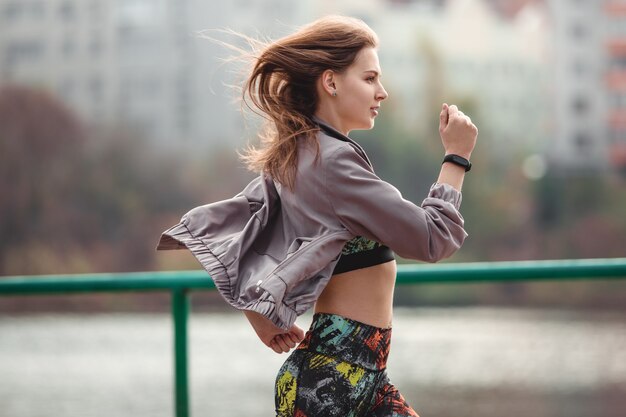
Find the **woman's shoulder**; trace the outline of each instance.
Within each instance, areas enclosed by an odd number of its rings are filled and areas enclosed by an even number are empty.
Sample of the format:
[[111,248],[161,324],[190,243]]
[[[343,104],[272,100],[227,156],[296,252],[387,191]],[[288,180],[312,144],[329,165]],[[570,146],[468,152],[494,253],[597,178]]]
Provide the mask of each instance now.
[[346,175],[350,172],[356,173],[366,171],[373,173],[373,168],[362,150],[349,141],[345,141],[328,135],[321,131],[307,141],[303,141],[298,152],[297,175],[299,184],[306,190],[317,189],[323,189],[331,178]]
[[301,169],[313,165],[317,167],[318,170],[320,166],[325,167],[331,159],[336,158],[338,154],[351,153],[356,152],[349,143],[343,141],[327,135],[323,131],[319,131],[313,136],[306,138],[299,138],[298,160]]

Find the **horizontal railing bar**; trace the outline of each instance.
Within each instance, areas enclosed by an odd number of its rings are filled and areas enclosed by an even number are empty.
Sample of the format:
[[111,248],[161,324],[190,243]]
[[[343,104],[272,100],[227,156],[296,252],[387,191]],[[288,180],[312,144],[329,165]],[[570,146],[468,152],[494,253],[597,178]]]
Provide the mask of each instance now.
[[[531,280],[578,279],[615,279],[626,278],[626,258],[603,258],[597,259],[530,261],[455,263],[421,264],[399,264],[397,278],[398,284],[440,283]],[[55,275],[41,275],[0,277],[0,296],[16,294],[30,294],[125,291],[152,291],[182,289],[214,289],[215,285],[204,270],[191,270],[187,271],[172,271]]]
[[215,289],[214,283],[204,270],[186,271],[135,272],[125,273],[108,273],[88,274],[13,276],[4,278],[0,277],[0,295],[22,294],[26,295],[31,294],[89,292],[142,291],[158,291],[178,289]]
[[515,281],[589,279],[626,279],[626,258],[603,258],[601,259],[557,260],[535,261],[487,262],[429,264],[425,265],[407,264],[398,265],[397,282],[402,284],[431,283],[483,282],[492,281]]

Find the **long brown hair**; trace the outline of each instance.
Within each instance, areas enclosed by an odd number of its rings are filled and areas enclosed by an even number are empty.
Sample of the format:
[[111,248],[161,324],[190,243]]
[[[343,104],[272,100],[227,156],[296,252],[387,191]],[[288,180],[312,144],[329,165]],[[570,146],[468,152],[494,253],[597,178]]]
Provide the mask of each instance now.
[[266,121],[259,135],[261,147],[248,146],[240,156],[250,170],[267,172],[278,181],[293,190],[295,184],[295,176],[298,156],[296,138],[302,136],[306,140],[313,140],[318,129],[312,119],[319,102],[316,90],[316,80],[328,69],[341,73],[354,62],[359,52],[365,47],[378,47],[378,37],[362,20],[343,16],[326,16],[304,26],[294,33],[276,41],[264,44],[243,87],[242,99],[248,107],[264,116]]

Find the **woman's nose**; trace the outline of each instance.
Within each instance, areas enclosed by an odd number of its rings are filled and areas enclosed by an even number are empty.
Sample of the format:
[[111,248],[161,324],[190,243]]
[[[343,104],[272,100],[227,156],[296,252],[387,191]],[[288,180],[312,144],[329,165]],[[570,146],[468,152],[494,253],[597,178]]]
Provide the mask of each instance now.
[[388,93],[387,92],[381,84],[380,89],[377,94],[377,100],[381,101],[387,98],[388,97]]

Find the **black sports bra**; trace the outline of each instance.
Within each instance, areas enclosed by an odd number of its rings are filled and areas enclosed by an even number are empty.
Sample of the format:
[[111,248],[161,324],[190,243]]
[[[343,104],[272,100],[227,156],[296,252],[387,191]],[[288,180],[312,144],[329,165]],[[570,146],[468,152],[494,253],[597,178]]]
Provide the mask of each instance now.
[[378,242],[370,240],[361,236],[357,236],[345,243],[341,255],[332,273],[337,274],[376,265],[384,263],[395,259],[393,251],[388,247]]

